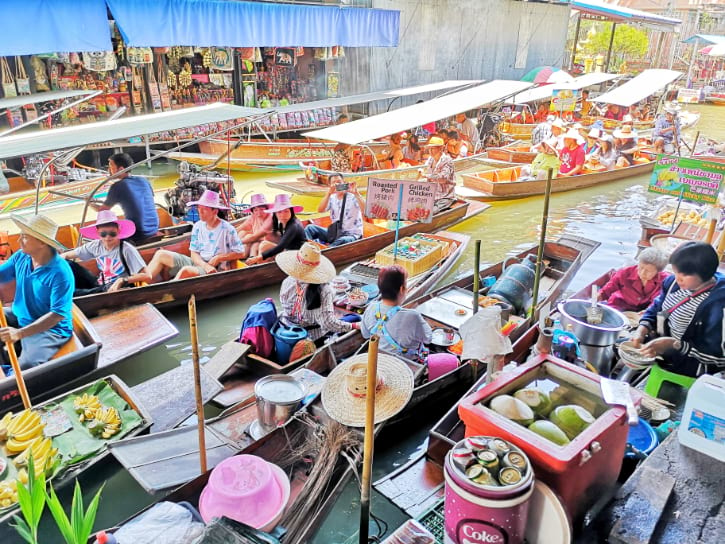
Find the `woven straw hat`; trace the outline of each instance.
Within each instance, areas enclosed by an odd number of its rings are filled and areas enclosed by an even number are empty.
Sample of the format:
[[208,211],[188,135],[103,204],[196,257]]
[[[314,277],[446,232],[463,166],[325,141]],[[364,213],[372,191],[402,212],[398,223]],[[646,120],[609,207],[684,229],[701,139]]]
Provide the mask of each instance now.
[[319,247],[310,243],[305,243],[298,251],[285,251],[279,254],[275,258],[276,262],[280,269],[290,276],[302,282],[310,284],[321,284],[330,282],[336,276],[336,271],[332,262],[321,254]]
[[51,219],[42,215],[37,215],[23,216],[12,214],[11,218],[21,231],[22,233],[33,237],[50,246],[59,251],[66,251],[67,249],[56,240],[58,225]]
[[[352,357],[334,369],[325,381],[322,391],[322,399],[323,407],[330,417],[345,425],[353,427],[361,427],[365,425],[366,406],[367,354],[363,353]],[[380,423],[394,416],[404,408],[411,398],[414,386],[413,372],[403,361],[391,355],[379,352],[377,367],[378,386],[375,397],[375,424]]]
[[432,147],[442,146],[446,145],[442,138],[434,136],[430,138],[426,144],[426,147]]
[[632,139],[637,138],[637,133],[633,131],[632,127],[629,125],[625,125],[618,129],[613,131],[613,137],[621,139]]

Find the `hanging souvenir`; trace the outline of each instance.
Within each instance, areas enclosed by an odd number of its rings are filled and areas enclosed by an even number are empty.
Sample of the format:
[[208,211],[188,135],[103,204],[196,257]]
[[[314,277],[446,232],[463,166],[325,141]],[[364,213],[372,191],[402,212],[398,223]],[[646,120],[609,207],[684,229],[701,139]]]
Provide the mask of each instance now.
[[259,63],[263,62],[263,58],[262,56],[261,49],[257,47],[253,49],[255,49],[254,56],[254,61],[255,63]]
[[113,51],[96,51],[92,52],[83,52],[83,58],[86,69],[96,72],[103,72],[113,70],[116,68],[116,57]]
[[32,121],[38,118],[38,113],[35,104],[27,104],[22,107],[22,111],[26,122]]
[[0,60],[0,80],[2,83],[3,96],[6,98],[17,97],[17,91],[13,74],[8,62],[6,58],[2,57]]
[[233,49],[229,48],[212,47],[211,50],[212,62],[211,67],[217,70],[224,71],[233,71]]
[[154,54],[159,55],[167,54],[169,53],[171,48],[169,47],[153,47],[152,49]]
[[175,73],[168,69],[167,74],[167,84],[170,90],[176,88],[177,84],[177,77]]
[[290,48],[277,48],[275,52],[275,65],[280,66],[290,67],[294,65],[294,49]]
[[339,73],[335,72],[329,72],[327,76],[327,98],[334,98],[339,96]]
[[10,108],[6,110],[6,117],[10,126],[11,127],[15,127],[23,124],[23,116],[21,108]]
[[[59,90],[59,73],[60,69],[59,64],[53,62],[49,63],[50,87],[48,87],[48,79],[45,73],[45,65],[41,59],[36,57],[31,57],[30,63],[31,65],[31,69],[35,75],[36,87],[37,91],[47,91],[51,89],[55,90]],[[41,83],[38,77],[38,71],[37,64],[40,64],[41,74],[44,79]]]
[[193,57],[194,55],[194,49],[193,47],[185,46],[178,46],[178,47],[173,48],[177,50],[177,56],[180,58],[189,57]]
[[159,54],[157,56],[157,67],[158,81],[157,83],[159,90],[161,101],[162,109],[166,111],[171,109],[171,104],[168,84],[165,76],[165,72],[163,59],[163,55]]
[[209,75],[209,79],[211,83],[217,86],[222,87],[224,86],[224,78],[223,74],[217,73],[210,73]]
[[30,80],[27,74],[21,57],[16,55],[15,60],[15,66],[16,86],[18,94],[22,95],[26,95],[31,94]]
[[255,47],[246,47],[244,48],[238,48],[241,60],[254,61],[255,55]]
[[300,46],[295,48],[295,57],[300,57],[304,55],[304,47],[303,47]]
[[192,80],[190,68],[190,64],[187,62],[185,62],[181,71],[178,75],[178,83],[179,87],[188,87],[192,85]]
[[127,59],[130,64],[138,65],[141,64],[151,64],[153,61],[153,53],[151,47],[127,47]]
[[344,50],[343,46],[333,46],[331,49],[331,58],[344,58],[345,56]]
[[202,54],[202,65],[206,68],[208,68],[212,67],[212,53],[210,48],[206,48]]

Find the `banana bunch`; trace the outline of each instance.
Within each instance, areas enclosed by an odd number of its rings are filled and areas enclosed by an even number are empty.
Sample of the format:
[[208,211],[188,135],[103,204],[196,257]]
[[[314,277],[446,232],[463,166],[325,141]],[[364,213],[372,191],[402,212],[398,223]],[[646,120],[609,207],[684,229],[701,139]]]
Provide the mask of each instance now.
[[675,210],[670,210],[657,216],[657,221],[665,225],[670,225],[673,221],[678,222],[683,222],[698,226],[699,227],[708,227],[708,222],[707,218],[702,216],[694,210],[689,211],[681,211],[677,213],[677,218],[675,219]]
[[39,414],[31,410],[26,410],[8,418],[7,414],[1,422],[5,422],[4,431],[0,428],[0,439],[7,439],[6,450],[9,455],[14,455],[26,449],[30,443],[36,438],[43,435],[44,425]]
[[7,440],[8,432],[8,425],[12,420],[13,416],[13,412],[8,412],[0,421],[0,442],[3,442]]
[[100,400],[97,396],[85,393],[81,396],[79,396],[74,399],[74,409],[79,415],[79,421],[83,422],[87,420],[93,419],[96,411],[102,408]]
[[102,438],[107,439],[119,432],[121,425],[121,419],[117,410],[113,407],[101,407],[95,411],[93,418],[88,424],[88,428],[93,434],[100,435]]
[[41,436],[37,438],[23,451],[13,461],[16,467],[20,468],[27,466],[30,455],[32,454],[36,476],[37,475],[51,468],[58,452],[57,448],[52,448],[52,442],[51,438],[46,438]]
[[5,508],[9,507],[18,502],[17,489],[17,480],[12,480],[10,481],[4,481],[0,482],[0,508]]

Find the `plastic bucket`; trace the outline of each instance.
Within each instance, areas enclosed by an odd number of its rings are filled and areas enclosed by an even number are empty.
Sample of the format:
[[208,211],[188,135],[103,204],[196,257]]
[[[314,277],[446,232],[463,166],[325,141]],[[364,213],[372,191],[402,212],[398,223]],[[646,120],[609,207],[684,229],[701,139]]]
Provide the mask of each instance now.
[[[527,457],[528,469],[518,484],[500,487],[476,485],[466,478],[454,465],[452,458],[453,452],[467,441],[463,440],[447,454],[444,465],[445,489],[444,515],[445,519],[444,544],[519,544],[524,542],[530,498],[534,489],[533,471]],[[511,444],[511,450],[526,456],[521,450]]]
[[278,321],[273,327],[271,332],[275,342],[276,357],[279,365],[286,365],[289,361],[292,350],[296,343],[307,338],[308,334],[307,330],[299,326],[295,325],[281,326]]
[[[634,448],[647,456],[655,449],[659,442],[657,435],[653,428],[645,421],[640,419],[637,425],[630,426],[627,441]],[[626,451],[625,458],[636,458],[635,452]]]

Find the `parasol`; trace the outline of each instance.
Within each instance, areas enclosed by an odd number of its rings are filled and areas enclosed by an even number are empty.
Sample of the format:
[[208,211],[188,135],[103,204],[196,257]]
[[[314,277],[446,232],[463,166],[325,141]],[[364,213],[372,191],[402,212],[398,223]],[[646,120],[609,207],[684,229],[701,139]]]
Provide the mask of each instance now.
[[721,43],[706,46],[698,51],[701,54],[709,56],[725,56],[725,42]]
[[568,83],[573,81],[572,76],[559,68],[551,66],[541,66],[533,69],[523,76],[521,80],[537,84],[556,83]]

